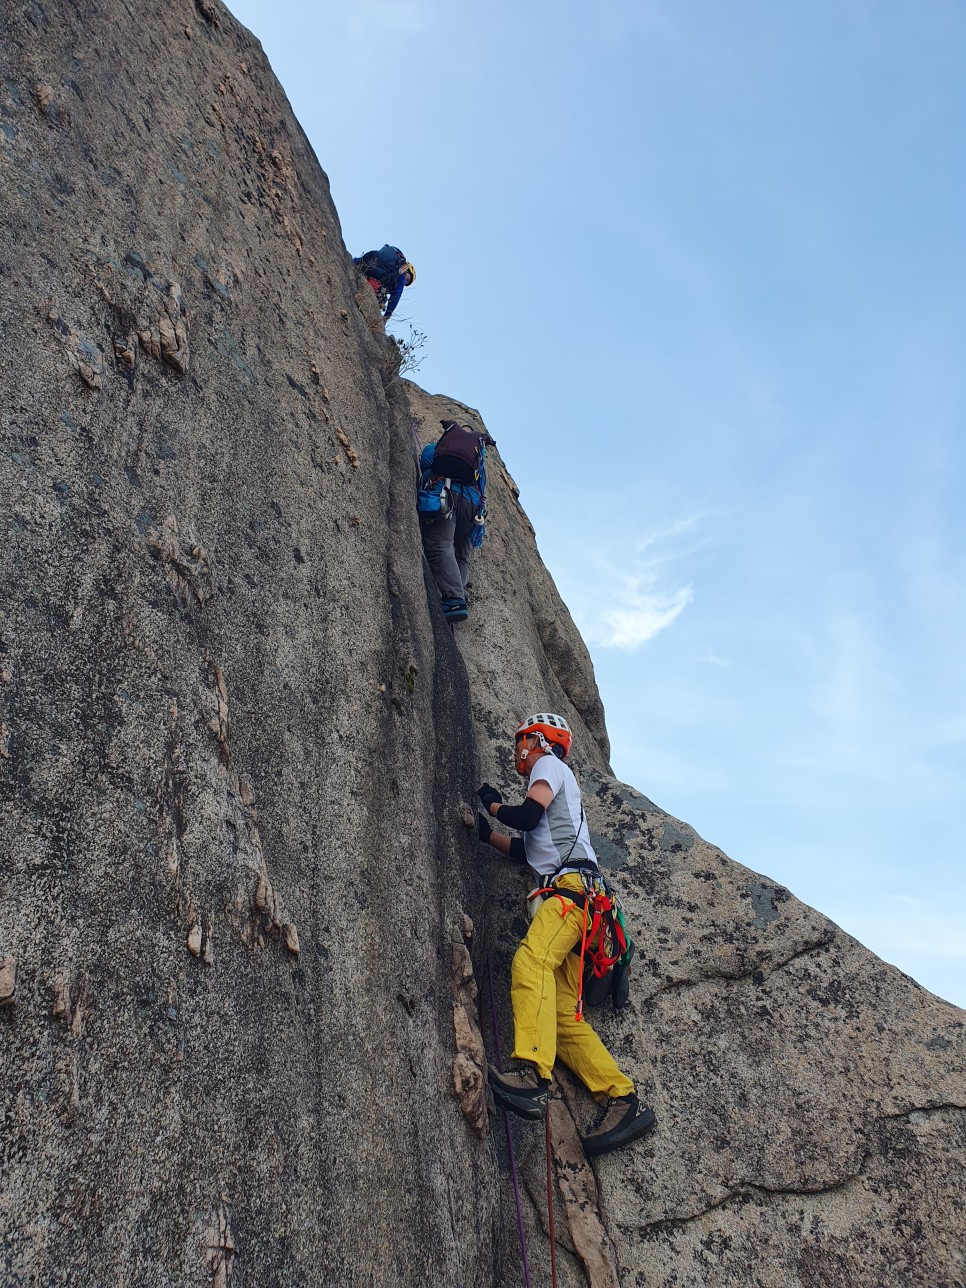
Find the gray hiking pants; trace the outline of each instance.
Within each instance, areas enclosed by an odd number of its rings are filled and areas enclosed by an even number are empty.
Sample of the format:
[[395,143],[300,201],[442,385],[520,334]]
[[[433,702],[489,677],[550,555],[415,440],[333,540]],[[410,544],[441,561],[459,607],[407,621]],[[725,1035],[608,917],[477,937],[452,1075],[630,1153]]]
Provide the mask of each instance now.
[[421,525],[421,535],[426,556],[443,599],[465,599],[465,588],[469,578],[469,561],[471,550],[470,535],[474,525],[475,508],[463,495],[453,492],[453,511],[447,518]]

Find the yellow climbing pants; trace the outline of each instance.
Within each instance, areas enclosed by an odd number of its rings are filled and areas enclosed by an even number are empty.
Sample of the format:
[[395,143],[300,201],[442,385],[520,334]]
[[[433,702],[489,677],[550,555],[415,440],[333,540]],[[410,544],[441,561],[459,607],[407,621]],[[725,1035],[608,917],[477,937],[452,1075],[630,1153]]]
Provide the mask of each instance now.
[[[599,1100],[633,1093],[635,1085],[621,1071],[596,1032],[586,1020],[575,1020],[580,970],[579,956],[570,950],[579,943],[583,926],[583,909],[550,896],[539,907],[527,933],[514,956],[511,971],[511,994],[515,1031],[514,1058],[534,1063],[542,1077],[549,1079],[557,1056],[576,1074]],[[556,889],[581,891],[584,887],[578,874],[567,874],[555,883]]]

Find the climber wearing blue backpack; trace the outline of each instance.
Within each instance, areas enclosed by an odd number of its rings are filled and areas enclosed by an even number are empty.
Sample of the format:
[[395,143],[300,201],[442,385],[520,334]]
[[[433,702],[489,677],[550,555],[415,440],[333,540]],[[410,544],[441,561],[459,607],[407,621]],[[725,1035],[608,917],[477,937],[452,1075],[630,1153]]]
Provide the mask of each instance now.
[[420,458],[421,482],[417,502],[424,550],[440,592],[444,616],[451,623],[467,619],[466,587],[469,583],[469,562],[471,551],[481,546],[484,534],[486,477],[484,461],[486,443],[494,443],[488,435],[450,420],[442,420],[443,434],[437,442],[424,447]]
[[386,244],[379,250],[371,250],[353,259],[353,263],[366,277],[381,305],[385,304],[384,319],[388,320],[394,311],[406,286],[412,285],[415,280],[415,269],[398,247]]

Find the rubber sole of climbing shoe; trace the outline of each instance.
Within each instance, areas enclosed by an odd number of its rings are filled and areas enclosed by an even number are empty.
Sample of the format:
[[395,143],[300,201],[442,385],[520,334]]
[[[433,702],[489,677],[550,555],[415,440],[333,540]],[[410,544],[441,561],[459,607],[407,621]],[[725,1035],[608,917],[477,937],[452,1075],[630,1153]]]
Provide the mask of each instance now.
[[464,603],[463,605],[451,608],[443,608],[443,614],[448,623],[452,623],[468,619],[468,609]]
[[629,1113],[628,1118],[614,1129],[600,1135],[581,1138],[586,1155],[592,1157],[600,1155],[620,1147],[642,1137],[656,1126],[656,1117],[653,1111],[648,1108],[644,1108],[635,1113]]
[[523,1118],[535,1121],[544,1118],[549,1100],[549,1085],[530,1091],[523,1090],[518,1091],[501,1084],[491,1069],[488,1079],[494,1100],[498,1107],[506,1109]]

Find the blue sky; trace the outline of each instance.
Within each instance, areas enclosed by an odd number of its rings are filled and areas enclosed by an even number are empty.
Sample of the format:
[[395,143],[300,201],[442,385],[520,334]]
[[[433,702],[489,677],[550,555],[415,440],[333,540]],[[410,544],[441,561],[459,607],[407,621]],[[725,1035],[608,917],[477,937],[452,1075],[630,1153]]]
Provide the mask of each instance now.
[[616,772],[740,861],[775,878],[933,991],[966,1006],[966,883],[962,821],[966,799],[966,450],[964,446],[966,319],[966,10],[958,0],[817,0],[803,6],[760,0],[607,0],[470,7],[445,0],[358,0],[354,3],[240,0],[233,11],[259,37],[328,176],[352,253],[394,241],[418,268],[392,326],[404,337],[412,324],[427,335],[418,382],[480,408],[520,486],[545,559],[590,645],[607,711]]

